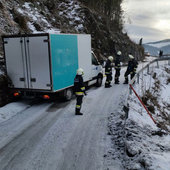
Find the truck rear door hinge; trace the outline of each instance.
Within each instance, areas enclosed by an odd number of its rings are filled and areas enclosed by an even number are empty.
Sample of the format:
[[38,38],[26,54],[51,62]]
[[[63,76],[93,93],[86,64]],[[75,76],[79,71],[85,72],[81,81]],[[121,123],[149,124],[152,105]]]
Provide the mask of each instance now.
[[42,40],[45,42],[49,42],[49,39],[44,39],[46,40]]
[[25,81],[25,78],[20,78],[20,81]]
[[50,84],[46,84],[47,87],[52,87],[52,85]]
[[36,78],[31,78],[31,80],[30,78],[31,82],[36,82]]
[[8,44],[8,41],[3,41],[3,44]]

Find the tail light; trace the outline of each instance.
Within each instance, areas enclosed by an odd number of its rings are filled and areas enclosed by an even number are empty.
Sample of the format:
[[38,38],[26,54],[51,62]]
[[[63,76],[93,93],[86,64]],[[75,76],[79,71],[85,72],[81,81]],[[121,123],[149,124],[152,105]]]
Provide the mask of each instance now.
[[13,97],[17,97],[21,95],[20,94],[19,92],[15,92],[13,95],[15,96]]
[[50,96],[48,95],[43,95],[43,99],[50,99]]

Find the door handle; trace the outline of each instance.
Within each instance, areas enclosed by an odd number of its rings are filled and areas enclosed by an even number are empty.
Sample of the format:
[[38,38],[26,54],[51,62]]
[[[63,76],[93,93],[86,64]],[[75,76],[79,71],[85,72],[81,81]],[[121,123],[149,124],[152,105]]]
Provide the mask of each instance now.
[[31,78],[31,80],[30,78],[31,82],[36,82],[36,78]]
[[20,81],[25,81],[25,78],[20,78]]

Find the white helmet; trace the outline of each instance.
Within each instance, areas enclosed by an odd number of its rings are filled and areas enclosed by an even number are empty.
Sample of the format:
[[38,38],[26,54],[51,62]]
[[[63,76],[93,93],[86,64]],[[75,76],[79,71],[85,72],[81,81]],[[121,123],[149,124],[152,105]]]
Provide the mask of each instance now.
[[108,59],[112,62],[113,61],[113,57],[111,56],[109,56]]
[[133,55],[129,54],[129,58],[132,59],[134,59]]
[[77,71],[77,75],[83,75],[84,74],[84,70],[81,68],[80,67]]
[[118,55],[120,56],[122,54],[121,51],[118,51],[117,54]]

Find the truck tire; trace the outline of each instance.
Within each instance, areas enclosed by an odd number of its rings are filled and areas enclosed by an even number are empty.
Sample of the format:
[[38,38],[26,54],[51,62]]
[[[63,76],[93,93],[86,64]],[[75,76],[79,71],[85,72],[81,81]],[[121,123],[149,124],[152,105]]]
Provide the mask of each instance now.
[[103,78],[100,76],[98,76],[96,84],[96,87],[101,87]]
[[63,96],[66,101],[70,101],[72,99],[73,95],[73,89],[71,88],[67,88],[69,89],[64,90],[64,96]]

